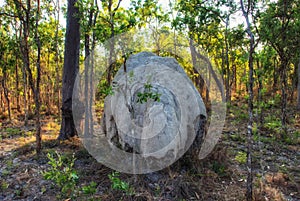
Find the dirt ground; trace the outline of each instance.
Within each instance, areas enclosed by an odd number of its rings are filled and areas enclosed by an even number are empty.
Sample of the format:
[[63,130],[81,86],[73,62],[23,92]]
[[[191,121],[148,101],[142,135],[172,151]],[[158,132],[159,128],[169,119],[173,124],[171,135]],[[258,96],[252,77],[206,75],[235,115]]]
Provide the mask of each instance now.
[[[231,200],[245,200],[247,172],[245,162],[246,145],[245,145],[247,118],[236,118],[241,112],[233,107],[228,114],[222,137],[212,153],[206,159],[199,161],[192,161],[185,158],[178,161],[170,167],[155,173],[144,175],[129,175],[120,173],[118,182],[128,184],[131,190],[117,189],[112,186],[112,181],[109,177],[114,171],[97,162],[84,148],[78,138],[62,142],[56,141],[59,130],[59,121],[52,116],[44,116],[42,124],[43,144],[43,150],[40,156],[35,155],[35,141],[33,124],[25,128],[21,121],[15,120],[12,124],[2,119],[0,134],[0,178],[1,182],[0,200],[113,200],[155,200],[159,201],[196,200],[214,201]],[[254,179],[253,184],[254,200],[284,200],[295,201],[300,200],[300,140],[298,135],[288,141],[276,140],[275,131],[269,128],[261,128],[261,135],[254,136],[253,168]],[[55,153],[56,150],[58,154],[71,158],[73,153],[75,158],[73,167],[77,174],[76,186],[69,192],[65,192],[51,180],[46,180],[41,173],[47,171],[52,167],[48,163],[47,153]],[[289,113],[295,121],[289,123],[289,133],[297,133],[300,129],[300,117],[296,111],[290,110]],[[81,189],[95,181],[95,190],[87,193]]]

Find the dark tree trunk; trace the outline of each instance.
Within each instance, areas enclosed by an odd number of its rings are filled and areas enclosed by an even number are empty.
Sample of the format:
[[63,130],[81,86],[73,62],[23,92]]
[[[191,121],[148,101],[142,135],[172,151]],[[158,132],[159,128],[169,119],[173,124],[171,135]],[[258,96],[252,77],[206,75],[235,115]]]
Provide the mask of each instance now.
[[[41,44],[39,36],[38,29],[40,13],[40,0],[37,0],[37,10],[36,15],[35,34],[35,38],[37,46],[37,60],[36,65],[37,73],[36,84],[35,88],[33,88],[35,102],[35,106],[36,124],[36,152],[39,154],[41,151],[41,134],[40,115],[40,86],[41,68],[40,64],[41,56]],[[31,75],[31,70],[30,73]]]
[[63,72],[62,95],[62,121],[61,126],[60,133],[58,137],[59,140],[64,140],[74,136],[77,134],[75,126],[73,119],[72,104],[72,97],[75,80],[79,69],[79,61],[80,39],[80,27],[78,15],[79,12],[77,7],[75,5],[78,0],[68,0],[67,23],[66,33],[65,38],[65,44],[64,63]]
[[225,55],[226,74],[225,86],[226,90],[226,102],[230,103],[231,101],[231,94],[230,79],[231,75],[230,71],[229,56],[229,48],[227,36],[228,34],[229,19],[229,15],[226,20],[225,38],[225,46],[226,50]]
[[241,8],[246,21],[247,28],[246,29],[248,35],[250,39],[250,46],[248,62],[249,69],[248,82],[248,92],[249,96],[248,103],[248,107],[249,119],[247,129],[247,164],[246,162],[247,168],[247,180],[246,187],[247,185],[246,194],[246,200],[248,201],[252,201],[253,199],[253,182],[252,161],[252,151],[253,143],[252,139],[253,131],[253,98],[254,94],[253,93],[254,77],[253,72],[254,74],[254,60],[253,56],[255,48],[255,42],[254,35],[251,30],[251,26],[249,18],[250,5],[253,1],[248,1],[247,10],[245,9],[243,0],[240,0]]
[[18,60],[17,56],[15,57],[16,61],[15,71],[16,79],[16,92],[17,90],[16,95],[16,102],[17,106],[15,107],[17,107],[17,111],[19,112],[21,111],[20,108],[20,103],[19,88],[19,80],[18,65]]
[[[4,70],[3,76],[3,80],[2,78],[1,82],[4,94],[7,104],[8,114],[9,120],[11,123],[11,109],[9,95],[9,91],[6,83],[7,81],[7,77],[6,70]],[[5,66],[4,68],[6,68]]]
[[297,75],[297,109],[300,110],[300,59],[299,61]]
[[277,61],[275,56],[274,61],[273,67],[274,65],[273,74],[273,85],[272,87],[273,91],[273,95],[275,95],[277,91],[278,76],[277,71]]
[[257,75],[258,83],[258,104],[257,104],[259,107],[260,112],[259,113],[258,125],[259,131],[262,126],[264,121],[264,115],[263,117],[264,112],[264,108],[260,105],[262,104],[264,100],[263,101],[262,91],[263,87],[262,78],[262,71],[259,60],[257,60],[257,67],[258,71]]
[[286,136],[287,132],[287,126],[286,128],[287,118],[286,110],[287,104],[287,95],[286,91],[287,87],[287,72],[286,68],[288,64],[288,62],[287,60],[284,56],[282,57],[281,58],[280,76],[281,80],[281,121],[283,133],[282,131],[281,136],[282,139]]
[[13,0],[17,11],[17,14],[21,22],[20,33],[20,47],[23,63],[22,71],[23,77],[24,98],[24,125],[27,126],[28,124],[28,116],[29,111],[28,102],[30,102],[28,92],[29,94],[29,90],[27,90],[27,70],[30,69],[29,50],[28,41],[30,24],[29,20],[30,16],[31,4],[30,0],[26,0],[26,9],[25,7],[22,3],[17,0]]

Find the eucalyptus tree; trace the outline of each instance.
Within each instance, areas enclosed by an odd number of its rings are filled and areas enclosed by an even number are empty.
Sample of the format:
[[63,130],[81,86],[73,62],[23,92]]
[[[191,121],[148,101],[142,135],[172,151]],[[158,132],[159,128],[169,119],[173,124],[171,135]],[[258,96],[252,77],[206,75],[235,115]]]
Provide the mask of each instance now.
[[297,109],[300,110],[300,58],[299,61],[297,73],[298,80],[297,81]]
[[[11,121],[11,108],[10,91],[8,86],[7,85],[10,67],[11,65],[12,67],[13,58],[10,46],[9,44],[11,39],[10,39],[9,35],[8,28],[5,24],[1,23],[0,26],[0,34],[2,39],[0,42],[0,80],[3,94],[5,98],[7,105],[7,109],[8,113],[9,121]],[[5,27],[2,26],[4,25]]]
[[283,131],[281,137],[284,138],[287,133],[287,129],[286,125],[287,121],[287,114],[286,110],[287,106],[287,99],[288,79],[288,74],[291,69],[291,59],[299,56],[295,50],[299,47],[300,43],[300,36],[299,31],[300,27],[299,18],[300,14],[300,10],[299,6],[300,2],[299,0],[293,0],[289,1],[281,0],[277,0],[279,1],[269,3],[268,7],[265,12],[261,13],[260,28],[260,37],[268,44],[272,46],[277,53],[280,59],[280,65],[277,71],[280,72],[281,99],[281,120]]
[[[6,3],[10,3],[14,8],[12,15],[14,19],[19,21],[21,34],[20,37],[20,48],[22,56],[24,68],[23,69],[27,76],[29,82],[29,86],[33,92],[34,100],[36,123],[36,150],[39,154],[41,150],[41,138],[40,113],[40,84],[41,68],[40,64],[41,52],[41,46],[38,27],[41,16],[40,7],[40,1],[38,0],[35,2],[31,2],[31,0],[26,0],[25,2],[14,0],[13,2],[9,1]],[[30,54],[33,48],[36,48],[36,55],[34,58],[36,65],[32,65]],[[35,68],[31,67],[35,66]]]
[[[186,1],[180,0],[177,4],[177,9],[178,11],[176,19],[172,23],[177,29],[186,31],[188,36],[191,40],[189,45],[191,50],[192,58],[195,67],[196,64],[196,60],[205,58],[193,47],[195,45],[194,42],[198,44],[203,49],[207,51],[211,50],[213,45],[209,43],[208,37],[212,37],[218,40],[219,38],[219,32],[225,14],[222,12],[221,7],[225,6],[233,9],[234,7],[233,1],[212,1],[194,0],[190,0]],[[204,81],[201,79],[197,79],[197,85],[201,85],[200,86],[202,92],[204,89]],[[210,73],[215,78],[215,73],[210,67]],[[216,79],[214,80],[218,83],[218,87],[221,82]],[[195,68],[194,71],[196,73]]]
[[102,9],[99,15],[96,25],[96,31],[97,39],[102,42],[109,40],[109,55],[108,62],[109,66],[107,72],[107,83],[110,84],[113,74],[116,57],[115,42],[116,44],[115,37],[116,35],[127,32],[137,27],[141,28],[143,26],[150,22],[151,18],[157,15],[159,8],[157,5],[157,0],[153,1],[149,0],[137,0],[131,1],[128,10],[121,6],[122,0],[110,0],[108,1],[102,1]]
[[80,33],[79,10],[76,4],[77,0],[68,0],[67,15],[67,21],[65,39],[64,64],[63,68],[62,97],[62,119],[60,131],[58,138],[60,140],[67,139],[76,135],[77,133],[74,122],[73,117],[73,113],[72,109],[73,97],[72,99],[74,85],[77,74],[79,69],[80,41]]
[[253,29],[253,25],[251,23],[253,20],[254,7],[256,2],[249,0],[245,7],[244,0],[240,0],[241,8],[244,17],[246,22],[246,31],[249,38],[249,52],[248,65],[249,69],[248,86],[248,95],[249,93],[248,105],[249,119],[247,129],[247,186],[246,197],[247,201],[249,201],[253,200],[253,186],[252,181],[253,183],[252,162],[252,149],[253,121],[253,101],[254,93],[253,95],[254,75],[254,54],[255,48],[257,44],[255,40],[255,36],[252,30]]

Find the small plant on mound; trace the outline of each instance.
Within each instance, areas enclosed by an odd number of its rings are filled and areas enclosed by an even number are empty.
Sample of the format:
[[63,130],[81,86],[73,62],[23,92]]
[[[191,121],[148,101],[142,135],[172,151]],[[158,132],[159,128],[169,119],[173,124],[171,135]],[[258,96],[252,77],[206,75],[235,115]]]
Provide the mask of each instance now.
[[147,101],[151,99],[156,102],[160,102],[160,98],[161,94],[152,92],[151,89],[152,89],[152,85],[148,83],[147,82],[144,86],[145,89],[143,93],[141,92],[140,92],[137,94],[138,98],[137,102],[143,104],[141,103],[146,103]]

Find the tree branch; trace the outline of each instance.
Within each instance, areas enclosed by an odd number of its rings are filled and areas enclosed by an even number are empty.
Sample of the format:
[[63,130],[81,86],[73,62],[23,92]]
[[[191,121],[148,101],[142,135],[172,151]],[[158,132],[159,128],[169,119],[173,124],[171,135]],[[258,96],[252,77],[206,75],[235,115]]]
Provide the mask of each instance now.
[[2,12],[0,12],[0,16],[5,16],[14,18],[18,18],[18,16],[13,14]]

